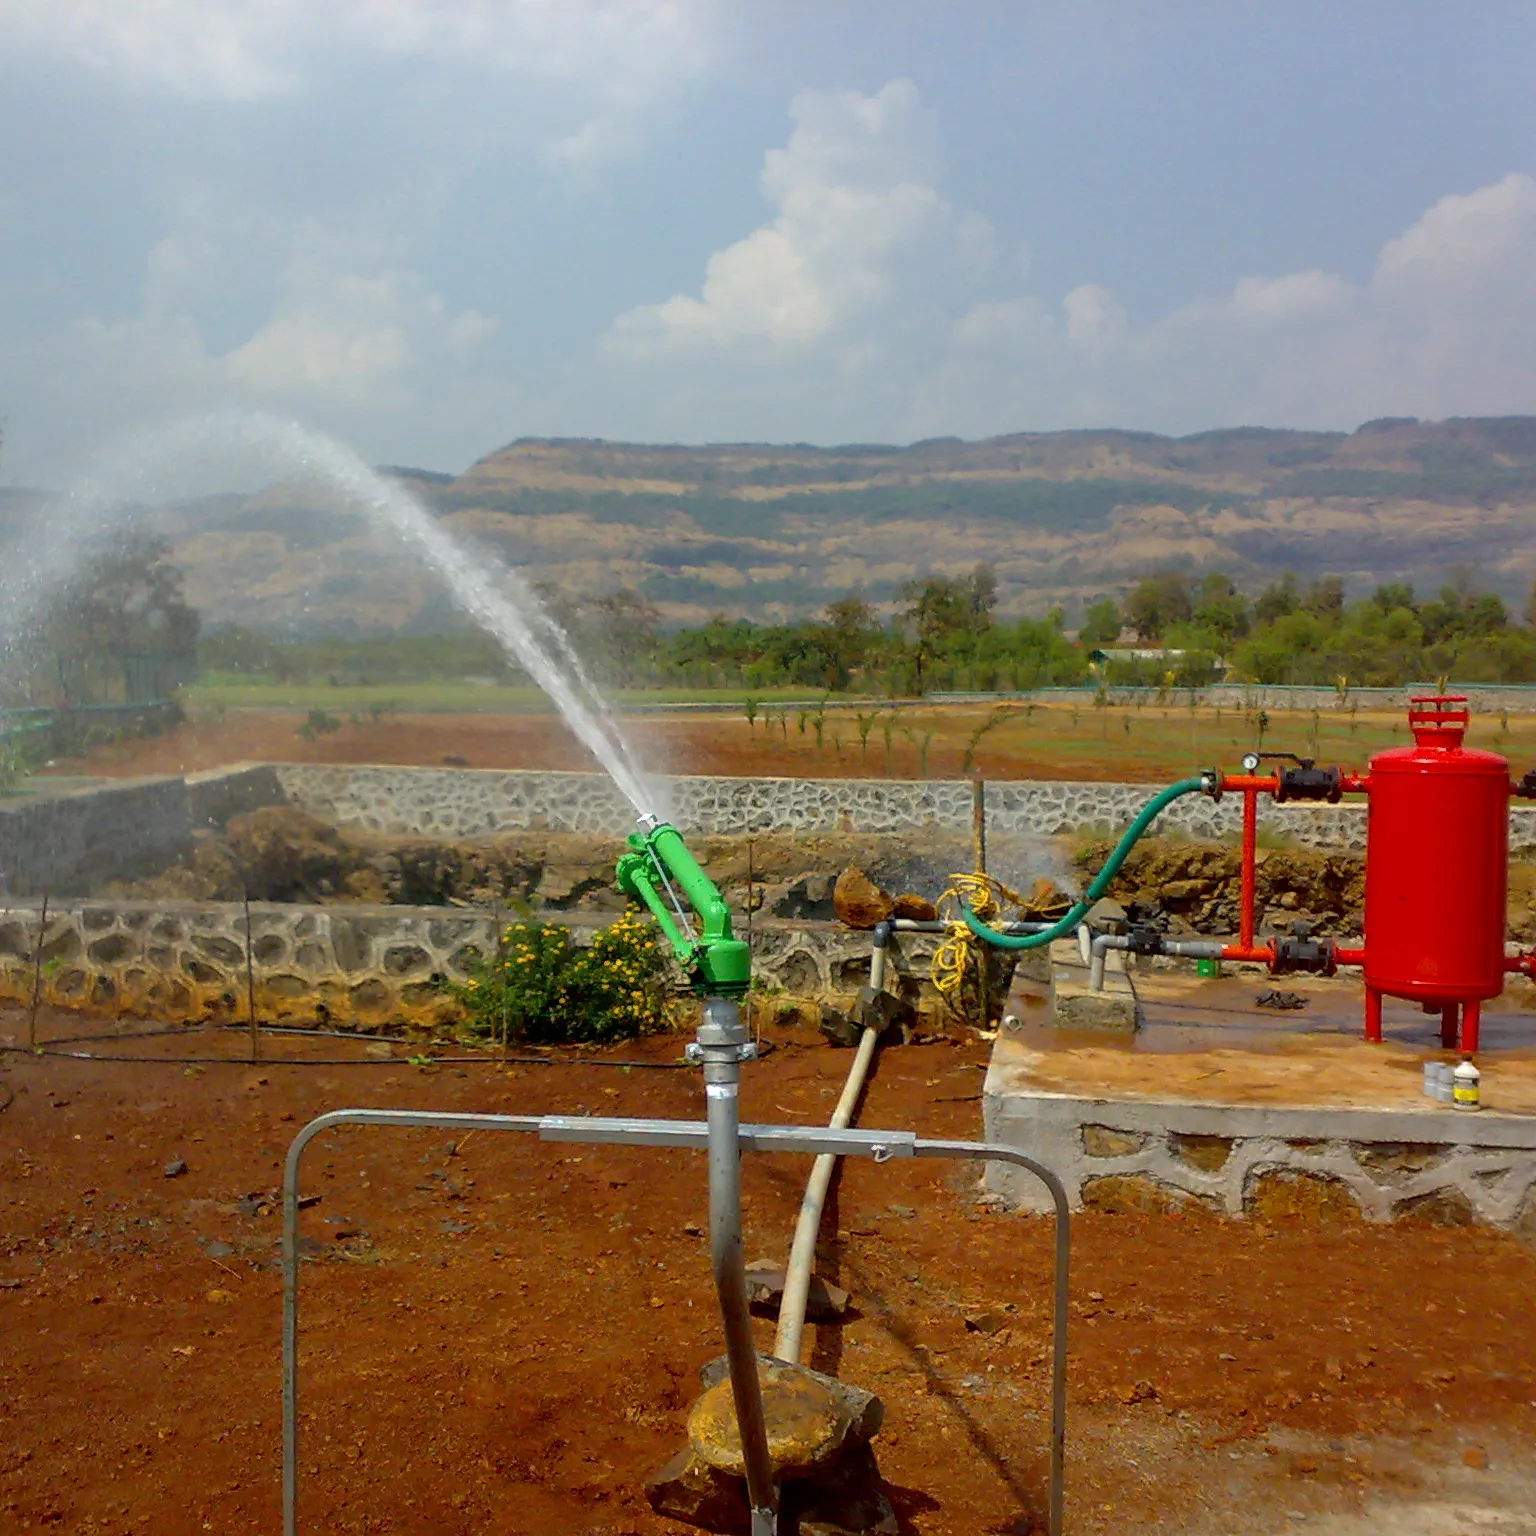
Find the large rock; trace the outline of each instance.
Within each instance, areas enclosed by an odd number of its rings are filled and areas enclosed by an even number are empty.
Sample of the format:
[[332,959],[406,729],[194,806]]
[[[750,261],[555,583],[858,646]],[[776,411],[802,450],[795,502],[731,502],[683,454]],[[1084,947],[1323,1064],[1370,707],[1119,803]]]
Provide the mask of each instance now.
[[750,1508],[744,1478],[726,1473],[704,1462],[690,1446],[686,1446],[644,1483],[647,1501],[656,1513],[725,1536],[746,1531],[750,1523]]
[[900,1525],[885,1488],[872,1446],[867,1442],[848,1445],[834,1460],[807,1479],[789,1482],[783,1489],[783,1502],[787,1513],[797,1517],[800,1536],[897,1536]]
[[[896,1536],[901,1528],[886,1491],[871,1444],[863,1442],[846,1446],[830,1463],[805,1479],[786,1479],[779,1487],[784,1514],[802,1536]],[[750,1511],[744,1478],[721,1471],[702,1460],[691,1447],[685,1447],[644,1484],[647,1501],[656,1513],[723,1536],[741,1536],[750,1526]]]
[[[884,1407],[874,1394],[802,1366],[759,1355],[758,1370],[768,1434],[768,1450],[778,1477],[804,1476],[830,1464],[845,1446],[869,1441],[883,1421]],[[700,1373],[706,1388],[689,1413],[688,1442],[697,1456],[710,1466],[736,1476],[744,1476],[745,1466],[728,1364],[723,1358],[712,1362]]]
[[907,1034],[916,1022],[916,1011],[912,1004],[891,992],[875,989],[866,985],[859,990],[852,1012],[852,1019],[862,1028],[877,1028],[888,1039],[895,1038],[905,1043]]
[[834,887],[833,902],[837,918],[851,928],[869,929],[893,916],[895,903],[893,897],[876,885],[864,871],[854,866],[848,866],[839,876]]
[[833,1045],[845,1048],[851,1048],[857,1045],[862,1034],[862,1026],[845,1011],[829,1004],[822,1004],[819,1010],[818,1030]]
[[[776,1317],[781,1303],[786,1277],[785,1267],[770,1261],[756,1261],[746,1266],[749,1303],[760,1313]],[[805,1315],[809,1321],[820,1323],[839,1322],[847,1315],[851,1299],[848,1292],[813,1273],[807,1295]]]
[[767,915],[787,919],[830,920],[835,914],[833,880],[828,875],[812,872],[804,873],[785,883],[765,888],[763,903]]
[[231,858],[243,884],[254,899],[280,901],[314,901],[334,894],[347,874],[360,861],[355,851],[347,847],[337,829],[292,805],[266,806],[232,819],[226,832]]

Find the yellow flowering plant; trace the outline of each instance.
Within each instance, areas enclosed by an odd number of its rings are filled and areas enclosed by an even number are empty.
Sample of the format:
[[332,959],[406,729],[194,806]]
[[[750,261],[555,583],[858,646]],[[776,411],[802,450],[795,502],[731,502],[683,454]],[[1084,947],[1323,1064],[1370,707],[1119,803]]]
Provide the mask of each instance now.
[[564,924],[531,920],[515,922],[504,931],[497,955],[481,959],[464,982],[447,983],[446,990],[463,1005],[467,1030],[481,1036],[533,1044],[596,1043],[629,1038],[668,1026],[668,961],[649,922],[628,912],[615,923],[597,933],[588,947],[579,947]]

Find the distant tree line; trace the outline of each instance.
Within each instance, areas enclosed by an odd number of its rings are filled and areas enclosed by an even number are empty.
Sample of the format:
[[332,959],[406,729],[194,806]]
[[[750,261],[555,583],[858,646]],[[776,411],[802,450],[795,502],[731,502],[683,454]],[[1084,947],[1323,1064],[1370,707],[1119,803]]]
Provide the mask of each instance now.
[[[1119,598],[1104,596],[1088,604],[1078,634],[1070,637],[1059,609],[1042,618],[1006,619],[997,614],[998,586],[993,568],[981,564],[966,575],[925,575],[900,587],[895,614],[883,618],[858,591],[835,599],[813,618],[766,624],[719,614],[700,625],[669,630],[655,604],[627,588],[595,599],[572,599],[549,585],[540,590],[544,605],[601,682],[619,688],[799,689],[895,696],[944,691],[1007,691],[1049,686],[1197,686],[1223,677],[1257,683],[1386,686],[1447,676],[1466,682],[1536,682],[1536,629],[1511,617],[1500,597],[1482,591],[1463,573],[1423,600],[1406,583],[1382,583],[1368,597],[1351,601],[1337,575],[1303,581],[1287,572],[1250,597],[1226,574],[1162,571],[1140,580]],[[203,636],[198,651],[205,675],[361,685],[479,675],[498,682],[522,678],[488,635],[472,630],[449,634],[293,641],[226,627]]]
[[[1067,637],[1060,611],[1041,619],[1000,620],[996,614],[997,584],[992,568],[982,565],[966,576],[926,576],[901,587],[899,614],[885,622],[858,592],[839,597],[812,619],[775,624],[717,615],[702,625],[668,631],[655,604],[629,589],[586,601],[573,601],[547,585],[539,590],[544,606],[600,680],[615,687],[798,688],[826,692],[857,690],[893,696],[945,689],[1021,689],[1080,681],[1086,674],[1081,648]],[[292,640],[231,626],[208,632],[198,649],[205,678],[364,685],[478,675],[500,682],[522,677],[490,637],[476,630],[440,635]]]
[[1446,676],[1465,682],[1536,682],[1536,635],[1531,604],[1518,624],[1499,596],[1480,590],[1464,570],[1425,600],[1407,582],[1380,583],[1369,596],[1350,602],[1342,578],[1325,574],[1303,585],[1294,573],[1284,573],[1249,600],[1227,576],[1215,572],[1196,579],[1179,572],[1161,572],[1137,583],[1124,600],[1123,613],[1110,599],[1091,605],[1079,640],[1092,645],[1124,623],[1141,643],[1177,653],[1181,675],[1215,669],[1218,661],[1226,663],[1234,679],[1256,683],[1388,686]]

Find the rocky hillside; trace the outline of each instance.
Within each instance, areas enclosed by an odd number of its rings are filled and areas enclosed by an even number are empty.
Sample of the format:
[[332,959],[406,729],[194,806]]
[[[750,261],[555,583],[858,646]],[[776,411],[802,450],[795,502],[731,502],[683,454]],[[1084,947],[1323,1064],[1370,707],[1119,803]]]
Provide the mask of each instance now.
[[[1536,572],[1536,417],[1372,421],[1350,434],[1236,428],[1181,438],[1108,430],[826,448],[797,445],[650,446],[586,440],[521,440],[487,456],[458,477],[392,470],[454,530],[574,596],[635,587],[673,620],[692,621],[721,610],[762,619],[806,612],[853,586],[885,602],[909,576],[993,563],[1005,611],[1039,611],[1113,591],[1153,567],[1219,568],[1254,586],[1281,569],[1345,574],[1356,589],[1392,578],[1436,586],[1457,566],[1510,597],[1526,593]],[[191,595],[207,610],[249,624],[366,630],[441,626],[449,607],[430,579],[318,487],[290,482],[251,498],[225,497],[161,514],[190,576]]]

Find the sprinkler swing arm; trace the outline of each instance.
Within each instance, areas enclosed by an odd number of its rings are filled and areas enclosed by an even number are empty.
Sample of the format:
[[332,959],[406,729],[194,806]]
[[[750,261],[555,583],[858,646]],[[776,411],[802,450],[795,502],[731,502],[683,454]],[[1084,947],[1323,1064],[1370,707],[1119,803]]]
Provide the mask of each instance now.
[[[342,1125],[523,1132],[549,1142],[687,1148],[709,1152],[713,1172],[719,1132],[715,1122],[560,1116],[540,1116],[377,1109],[341,1109],[322,1114],[302,1128],[291,1143],[285,1163],[283,1202],[282,1455],[283,1536],[298,1536],[299,1406],[299,1179],[305,1149],[321,1132]],[[1050,1169],[1011,1147],[995,1144],[920,1138],[911,1132],[749,1124],[736,1126],[732,1162],[744,1151],[775,1151],[827,1156],[862,1156],[879,1163],[910,1157],[1004,1162],[1022,1168],[1043,1182],[1051,1194],[1055,1213],[1048,1534],[1063,1536],[1070,1211],[1066,1188]],[[752,1536],[776,1536],[777,1506],[754,1502]],[[752,1381],[756,1383],[754,1348]]]

